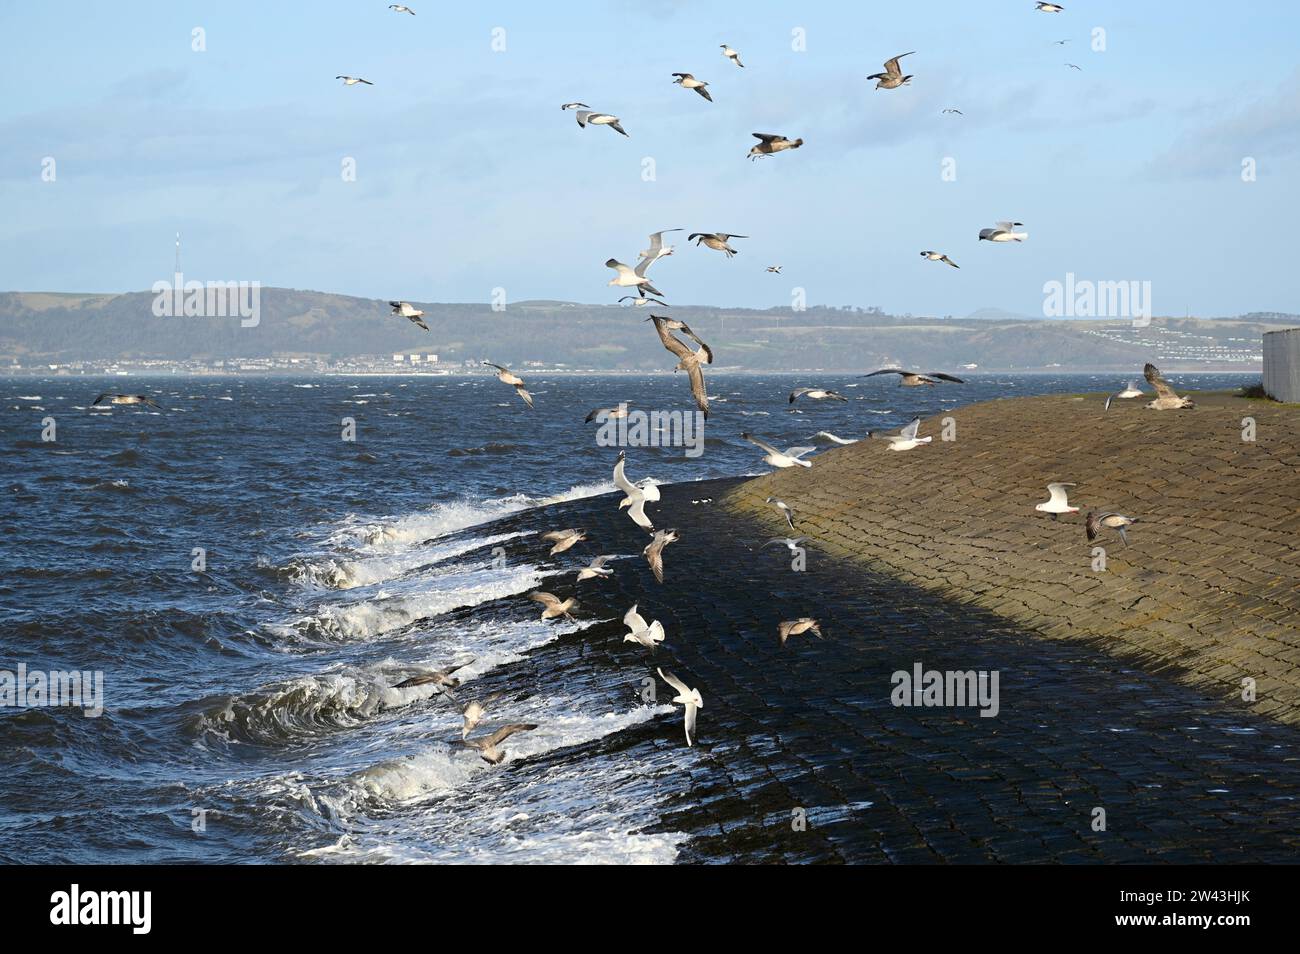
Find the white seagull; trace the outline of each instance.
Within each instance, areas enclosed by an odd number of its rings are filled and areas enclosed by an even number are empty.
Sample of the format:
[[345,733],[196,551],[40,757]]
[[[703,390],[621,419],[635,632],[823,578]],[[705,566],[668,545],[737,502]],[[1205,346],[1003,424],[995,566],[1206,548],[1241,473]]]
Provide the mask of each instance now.
[[997,221],[994,228],[981,229],[979,233],[979,239],[997,243],[1016,242],[1022,242],[1029,237],[1027,232],[1018,232],[1014,229],[1023,227],[1023,223],[1011,221]]
[[593,578],[602,578],[611,576],[614,571],[604,565],[613,558],[609,555],[599,555],[594,558],[590,564],[579,571],[577,578],[578,583]]
[[1048,13],[1058,13],[1063,12],[1065,8],[1061,5],[1050,2],[1036,2],[1036,11]]
[[726,43],[720,45],[723,55],[734,63],[739,67],[743,68],[744,64],[740,60],[738,52],[728,46]]
[[466,739],[468,735],[482,720],[488,705],[502,698],[505,693],[493,693],[481,700],[471,700],[461,711],[463,720],[462,735],[462,740]]
[[767,451],[763,459],[766,463],[778,468],[788,468],[796,465],[808,468],[812,467],[812,463],[801,458],[805,455],[815,450],[815,446],[799,446],[788,448],[783,452],[762,440],[742,431],[741,437]]
[[912,449],[922,444],[929,444],[932,440],[932,436],[921,438],[917,436],[921,420],[919,416],[903,428],[898,435],[886,435],[868,431],[867,438],[885,440],[890,443],[889,450],[898,451],[904,451]]
[[576,120],[580,127],[588,125],[606,125],[626,137],[628,135],[621,125],[618,117],[612,115],[579,109],[576,113]]
[[935,251],[930,250],[923,251],[919,254],[931,261],[937,261],[945,263],[955,268],[960,268],[956,263],[951,260],[946,254]]
[[707,90],[708,82],[697,80],[691,73],[673,73],[672,75],[677,78],[672,81],[685,89],[692,89],[708,101],[712,102],[712,97]]
[[830,400],[846,402],[847,398],[832,390],[821,388],[798,388],[790,393],[788,403],[793,404],[799,397],[806,397],[811,400]]
[[624,637],[623,642],[636,642],[648,648],[653,652],[665,638],[663,626],[658,620],[648,623],[637,611],[637,603],[626,612],[623,621],[630,631]]
[[634,269],[611,257],[605,262],[606,267],[616,270],[616,277],[610,280],[607,284],[611,286],[636,288],[655,296],[663,296],[662,292],[658,290],[644,274],[649,262],[644,260]]
[[570,102],[562,105],[561,107],[562,111],[581,109],[591,109],[587,104],[579,102]]
[[414,10],[404,5],[398,4],[390,4],[388,8],[393,11],[399,13],[404,13],[412,15],[416,15]]
[[340,75],[335,78],[342,80],[344,86],[352,86],[360,84],[371,85],[375,85],[367,80],[362,78],[343,75]]
[[674,254],[674,248],[664,244],[663,237],[668,232],[682,231],[681,227],[659,231],[651,234],[649,238],[650,245],[648,249],[643,250],[639,253],[640,257],[636,270],[640,274],[644,275],[649,266],[659,259]]
[[618,489],[624,492],[626,496],[619,504],[620,509],[627,508],[632,521],[649,532],[654,532],[653,523],[645,513],[644,507],[647,502],[654,502],[660,500],[660,493],[657,486],[651,484],[644,486],[632,483],[625,475],[625,452],[621,450],[613,471],[613,481]]
[[781,274],[782,270],[782,265],[776,265],[774,266],[768,266],[766,269],[767,272],[777,274]]
[[636,296],[623,296],[619,298],[619,302],[631,301],[635,307],[640,307],[652,304],[656,304],[665,307],[671,307],[668,303],[657,298],[638,295]]
[[697,689],[690,688],[683,682],[671,673],[665,673],[661,668],[657,668],[660,677],[672,687],[677,693],[671,702],[683,704],[685,708],[684,722],[685,726],[685,733],[688,746],[693,746],[692,736],[695,729],[697,713],[703,706],[702,696]]
[[839,437],[828,431],[818,431],[811,439],[815,440],[820,439],[825,440],[838,445],[844,446],[859,443],[858,439],[846,439]]
[[1067,488],[1074,487],[1075,483],[1053,482],[1047,485],[1050,499],[1036,505],[1035,510],[1050,514],[1054,522],[1062,514],[1079,513],[1079,508],[1069,504],[1067,494]]
[[428,331],[430,330],[422,319],[425,313],[423,310],[417,309],[410,303],[405,301],[388,301],[392,309],[392,314],[398,316],[406,318],[424,330]]
[[797,536],[799,537],[787,538],[780,537],[770,539],[763,544],[764,548],[770,545],[780,544],[786,546],[791,553],[798,553],[803,543],[811,539],[806,536]]
[[794,510],[784,501],[776,497],[769,496],[765,499],[765,503],[771,504],[782,513],[792,531],[796,530],[794,522]]
[[1119,399],[1131,399],[1145,396],[1144,392],[1136,386],[1135,381],[1129,381],[1121,391],[1113,395],[1108,396],[1105,403],[1105,410],[1108,410],[1114,400]]

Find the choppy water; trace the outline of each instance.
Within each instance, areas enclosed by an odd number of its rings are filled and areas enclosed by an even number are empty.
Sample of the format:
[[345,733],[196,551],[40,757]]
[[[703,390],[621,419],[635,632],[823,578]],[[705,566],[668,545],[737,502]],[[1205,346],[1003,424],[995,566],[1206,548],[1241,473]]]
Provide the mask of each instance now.
[[[608,492],[615,449],[597,446],[585,412],[626,399],[643,409],[688,409],[686,383],[680,376],[527,376],[537,407],[530,411],[493,378],[149,379],[29,378],[0,381],[0,437],[3,441],[0,669],[103,671],[106,709],[101,718],[41,707],[0,709],[0,858],[12,861],[674,861],[689,837],[662,824],[662,804],[690,808],[684,747],[628,748],[621,741],[645,732],[676,740],[681,720],[668,705],[644,705],[592,650],[547,666],[559,639],[611,617],[545,624],[524,596],[574,562],[509,558],[531,530],[497,519]],[[762,472],[761,453],[738,437],[746,429],[785,447],[826,431],[849,439],[964,403],[1005,395],[1108,390],[1124,383],[1107,376],[974,376],[966,386],[900,390],[892,379],[713,375],[714,411],[701,457],[675,448],[629,448],[629,474],[666,484]],[[469,660],[460,699],[503,690],[490,721],[535,721],[541,728],[510,739],[505,765],[493,768],[450,741],[459,737],[459,712],[427,687],[390,688],[410,674]],[[108,389],[150,393],[164,410],[88,408],[96,392]],[[849,402],[788,405],[790,388],[813,383],[840,389]],[[1242,376],[1181,376],[1179,387],[1236,387]],[[345,416],[356,421],[356,441],[339,439]],[[194,548],[206,550],[206,572],[191,570]],[[54,418],[57,440],[41,441],[45,419]]]

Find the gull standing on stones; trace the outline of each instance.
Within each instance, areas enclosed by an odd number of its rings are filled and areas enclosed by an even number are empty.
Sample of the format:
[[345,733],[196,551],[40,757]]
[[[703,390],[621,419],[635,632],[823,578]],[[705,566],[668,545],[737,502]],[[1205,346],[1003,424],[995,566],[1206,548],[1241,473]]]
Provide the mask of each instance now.
[[408,302],[404,301],[389,301],[392,310],[392,314],[398,316],[406,318],[419,327],[426,331],[430,330],[423,320],[424,311],[416,308]]
[[703,701],[698,689],[689,688],[679,679],[671,673],[665,673],[662,669],[657,667],[657,671],[662,679],[678,693],[671,701],[685,705],[684,721],[686,738],[688,747],[693,745],[692,735],[695,729],[697,713],[703,706]]
[[815,446],[799,446],[788,448],[783,452],[755,436],[742,432],[741,437],[767,451],[763,459],[766,463],[778,468],[786,468],[798,465],[807,468],[812,468],[812,463],[801,458],[806,454],[816,450]]
[[706,87],[708,86],[708,82],[697,80],[691,73],[672,73],[675,78],[673,82],[685,89],[692,89],[708,101],[712,102],[712,98]]
[[490,694],[481,700],[471,700],[461,711],[463,721],[462,740],[466,739],[469,733],[481,722],[486,710],[487,706],[503,698],[504,694],[499,692]]
[[657,296],[663,295],[644,274],[649,262],[644,260],[634,269],[611,257],[605,262],[606,267],[616,270],[616,277],[607,283],[611,286],[636,288],[639,290]]
[[820,388],[798,388],[790,393],[788,403],[793,404],[800,397],[806,397],[811,400],[830,400],[847,402],[847,398],[832,390]]
[[516,723],[507,725],[497,730],[491,735],[483,738],[462,740],[461,744],[479,750],[481,758],[490,764],[497,765],[505,758],[505,751],[499,747],[503,741],[515,733],[522,731],[530,731],[538,728],[537,724]]
[[1164,379],[1159,370],[1152,363],[1147,363],[1144,367],[1144,377],[1157,393],[1157,398],[1145,406],[1150,409],[1163,410],[1189,408],[1195,407],[1193,401],[1186,397],[1179,397]]
[[633,483],[625,477],[625,451],[620,451],[613,473],[613,481],[618,489],[624,492],[626,496],[619,504],[619,509],[628,508],[630,517],[639,527],[653,533],[654,529],[653,523],[644,512],[645,503],[660,500],[660,493],[656,486],[643,487]]
[[658,620],[648,623],[637,611],[637,604],[634,604],[625,615],[623,619],[624,624],[629,628],[629,632],[624,636],[623,642],[637,642],[654,652],[658,644],[664,641],[665,637],[663,626]]
[[528,594],[529,599],[543,604],[545,608],[540,619],[544,620],[561,617],[570,621],[575,621],[571,614],[571,610],[578,608],[579,604],[574,596],[561,602],[554,594],[543,591],[535,591]]
[[432,684],[444,689],[454,688],[460,686],[460,679],[450,675],[470,663],[463,663],[458,665],[449,667],[443,670],[436,670],[406,679],[392,687],[396,689],[402,689]]
[[496,376],[500,381],[514,387],[518,396],[532,409],[533,401],[531,394],[525,389],[525,382],[506,367],[484,360],[484,365],[496,368],[498,372]]
[[680,360],[673,370],[685,370],[688,376],[691,392],[699,408],[707,420],[709,412],[708,397],[701,365],[712,362],[712,351],[682,324],[680,329],[685,331],[700,344],[699,350],[693,350],[670,333],[669,323],[674,320],[652,315],[656,331],[664,347]]
[[794,520],[794,510],[784,501],[776,497],[769,496],[765,499],[765,503],[771,504],[782,513],[792,531],[796,531]]
[[935,251],[921,251],[921,256],[926,258],[931,261],[937,261],[945,263],[955,268],[961,268],[957,264],[950,259],[946,254]]
[[752,136],[760,140],[747,154],[751,161],[764,156],[769,156],[787,150],[800,148],[805,141],[801,138],[791,140],[779,134],[757,133],[752,133]]
[[576,120],[579,126],[585,128],[586,125],[607,125],[615,131],[627,137],[628,135],[621,125],[618,117],[612,115],[594,112],[589,110],[579,109],[576,113]]
[[1069,505],[1066,487],[1075,487],[1075,483],[1053,482],[1047,485],[1050,499],[1035,506],[1035,510],[1050,514],[1054,521],[1058,520],[1058,515],[1065,514],[1078,513],[1080,508]]
[[819,638],[823,638],[818,620],[805,617],[789,621],[783,621],[779,623],[779,631],[780,643],[784,647],[789,637],[802,634],[806,632],[811,632]]
[[885,440],[890,443],[889,450],[898,451],[904,451],[912,449],[922,444],[929,444],[932,440],[932,436],[921,438],[917,436],[921,420],[919,416],[903,428],[898,435],[889,435],[868,431],[867,438]]
[[877,370],[862,377],[870,377],[885,374],[895,374],[900,375],[900,386],[914,387],[919,386],[935,386],[941,381],[964,384],[963,380],[945,373],[935,372],[920,373],[893,368]]
[[655,531],[652,541],[643,549],[643,553],[657,581],[662,584],[664,577],[662,553],[665,547],[670,544],[679,540],[676,531],[671,529],[666,531],[660,530]]
[[1023,227],[1023,223],[1011,221],[997,221],[994,228],[981,229],[979,233],[979,240],[985,240],[996,243],[1017,242],[1023,242],[1029,235],[1025,232],[1016,232],[1015,229]]
[[340,75],[335,78],[342,80],[344,86],[352,86],[360,84],[371,85],[375,85],[367,80],[362,78],[343,75]]
[[875,89],[894,89],[910,83],[913,74],[904,75],[901,70],[899,62],[904,56],[913,55],[914,51],[898,55],[885,62],[883,72],[870,75],[866,78],[878,80]]
[[552,556],[565,551],[587,538],[585,532],[579,529],[564,529],[556,531],[550,531],[542,535],[543,540],[554,542],[554,546],[548,553]]
[[744,64],[740,60],[738,52],[731,48],[726,43],[720,45],[723,55],[734,63],[739,67],[743,68]]
[[586,567],[580,570],[577,577],[578,583],[593,578],[603,578],[611,576],[613,571],[604,565],[613,557],[609,555],[599,555]]
[[1086,516],[1085,525],[1087,541],[1091,542],[1097,539],[1104,527],[1117,530],[1124,545],[1128,546],[1126,528],[1138,522],[1138,518],[1132,518],[1116,512],[1095,513],[1090,511]]
[[728,244],[729,240],[735,238],[747,238],[748,236],[726,233],[693,233],[688,236],[688,241],[696,241],[697,247],[702,244],[711,249],[724,252],[729,259],[738,252]]
[[100,393],[91,403],[91,407],[106,403],[116,405],[134,405],[139,404],[158,409],[162,408],[151,396],[138,394],[108,393]]

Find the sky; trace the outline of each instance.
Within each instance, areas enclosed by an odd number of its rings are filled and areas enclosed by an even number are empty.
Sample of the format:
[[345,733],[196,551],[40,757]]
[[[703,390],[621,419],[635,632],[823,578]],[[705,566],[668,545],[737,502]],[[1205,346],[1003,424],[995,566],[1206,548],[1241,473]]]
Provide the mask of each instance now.
[[[1042,317],[1047,281],[1147,281],[1156,315],[1300,311],[1294,261],[1300,168],[1300,6],[1279,0],[1232,4],[1202,0],[1066,0],[1063,14],[1037,13],[1031,0],[929,0],[925,2],[537,2],[452,3],[411,0],[412,17],[367,0],[0,3],[0,291],[137,292],[171,276],[177,231],[186,279],[236,281],[423,302],[546,299],[613,303],[624,291],[607,287],[609,257],[632,263],[653,230],[681,227],[676,254],[655,264],[649,275],[674,305],[787,306],[801,293],[809,305],[879,307],[896,314],[964,316],[985,308]],[[578,124],[559,105],[576,100],[620,117],[630,136]],[[756,131],[804,138],[803,148],[751,163],[745,159]],[[865,76],[905,51],[911,86],[879,92]],[[738,232],[736,258],[685,244],[689,231]],[[1001,218],[1024,222],[1027,242],[993,246],[976,235]],[[709,81],[714,103],[672,85],[673,71]],[[919,257],[929,248],[948,253],[960,270]],[[363,76],[376,85],[343,88],[336,74]],[[721,56],[723,42],[741,52],[743,70]]]

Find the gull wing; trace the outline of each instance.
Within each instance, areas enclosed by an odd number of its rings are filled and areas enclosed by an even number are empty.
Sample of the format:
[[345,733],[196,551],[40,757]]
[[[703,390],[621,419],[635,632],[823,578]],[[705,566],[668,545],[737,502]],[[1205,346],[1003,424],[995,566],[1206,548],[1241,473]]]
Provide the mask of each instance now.
[[612,555],[599,555],[593,559],[588,568],[591,569],[599,569],[612,559]]
[[[606,267],[613,269],[621,276],[636,275],[633,269],[618,260],[611,258],[605,262]],[[637,277],[645,277],[638,274]]]
[[687,703],[685,707],[685,733],[688,747],[693,745],[693,736],[695,731],[697,711],[697,707],[692,703]]
[[1053,482],[1047,485],[1050,497],[1049,502],[1059,504],[1068,505],[1068,500],[1066,488],[1075,486],[1074,483]]
[[816,450],[816,446],[796,446],[788,448],[784,451],[785,456],[797,459],[810,452]]
[[900,61],[904,56],[911,55],[916,51],[910,51],[910,52],[898,55],[885,62],[884,67],[887,73],[894,74],[901,74]]
[[521,385],[516,385],[516,394],[531,408],[533,407],[533,400],[531,394]]
[[743,438],[772,454],[780,455],[782,452],[770,444],[747,433],[741,433]]
[[901,369],[891,368],[887,369],[883,369],[862,376],[867,377],[876,376],[884,374],[891,374],[906,375],[910,373]]
[[623,619],[623,623],[634,633],[639,632],[646,629],[648,625],[646,621],[637,611],[637,604],[634,604],[627,612]]
[[646,498],[640,493],[629,507],[629,514],[633,522],[644,529],[653,530],[653,523],[645,513]]
[[927,372],[927,376],[955,383],[965,383],[963,380],[951,375],[939,372]]
[[500,745],[505,739],[518,732],[535,730],[538,724],[514,723],[501,727],[481,742],[487,745],[494,746]]
[[543,604],[549,609],[557,607],[561,601],[554,595],[548,592],[542,591],[535,591],[529,594],[529,599]]
[[794,403],[797,398],[809,393],[815,389],[809,388],[799,388],[792,391],[789,396],[788,403]]
[[996,221],[995,224],[999,230],[1009,232],[1018,227],[1023,227],[1023,223],[1011,221]]
[[542,539],[550,541],[561,541],[582,532],[576,528],[567,528],[560,530],[550,531],[542,535]]
[[1147,363],[1144,368],[1144,376],[1147,381],[1156,390],[1157,394],[1160,398],[1177,398],[1178,396],[1168,384],[1162,376],[1159,370],[1152,363]]
[[[653,255],[661,250],[664,244],[663,239],[663,235],[669,232],[681,231],[684,229],[678,228],[657,231],[649,236],[650,247],[640,253],[642,257],[647,257]],[[689,76],[689,74],[673,74],[678,75]]]
[[622,490],[627,495],[633,497],[637,496],[641,491],[627,479],[624,473],[625,463],[625,457],[621,455],[614,467],[613,474],[613,481],[618,489]]
[[699,408],[707,420],[708,414],[708,397],[701,366],[698,361],[692,361],[686,368],[689,380],[691,392]]
[[901,429],[900,436],[905,440],[912,440],[916,438],[919,430],[921,419],[918,417]]
[[689,357],[693,353],[689,347],[672,335],[666,326],[666,320],[659,316],[651,315],[651,319],[658,335],[665,348],[680,359]]
[[783,135],[777,134],[757,133],[753,133],[751,135],[767,144],[775,140],[782,139]]
[[487,361],[481,363],[485,364],[483,365],[494,367],[500,371],[509,373],[509,368],[507,367]]
[[674,690],[683,695],[690,695],[690,690],[683,682],[670,672],[666,673],[663,669],[657,667],[657,671],[662,679],[670,685]]

